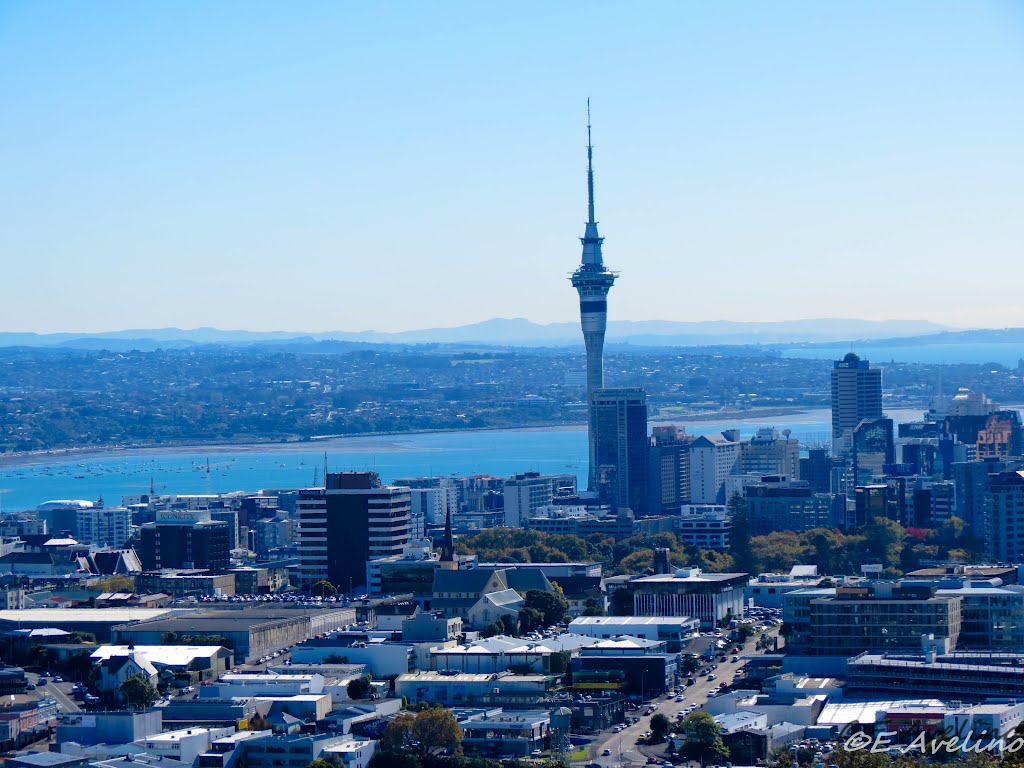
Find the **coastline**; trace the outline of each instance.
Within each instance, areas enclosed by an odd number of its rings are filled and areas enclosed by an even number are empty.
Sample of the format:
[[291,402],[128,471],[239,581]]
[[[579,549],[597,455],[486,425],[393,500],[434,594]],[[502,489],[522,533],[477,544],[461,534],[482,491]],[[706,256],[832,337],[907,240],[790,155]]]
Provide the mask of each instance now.
[[[586,429],[586,422],[577,423],[534,424],[500,427],[446,428],[320,436],[305,439],[192,442],[187,441],[155,444],[93,446],[0,454],[0,467],[44,465],[120,454],[128,457],[155,456],[178,453],[213,454],[266,451],[286,453],[316,450],[345,451],[379,450],[384,451],[404,451],[403,438],[416,435],[521,431],[581,431]],[[794,406],[746,410],[733,409],[707,413],[677,415],[666,419],[655,418],[650,420],[651,425],[702,423],[728,421],[740,424],[827,412],[827,407],[798,407]],[[911,408],[916,406],[900,404],[897,408]]]

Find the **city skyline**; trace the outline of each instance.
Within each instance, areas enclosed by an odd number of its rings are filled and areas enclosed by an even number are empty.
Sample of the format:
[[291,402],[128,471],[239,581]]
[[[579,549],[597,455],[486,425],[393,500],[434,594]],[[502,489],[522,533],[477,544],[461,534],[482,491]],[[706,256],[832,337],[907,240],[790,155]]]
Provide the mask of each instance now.
[[1024,226],[1018,217],[1022,106],[1008,97],[1024,72],[1022,9],[999,2],[940,8],[917,4],[653,6],[642,16],[613,8],[535,6],[514,12],[457,6],[353,9],[315,3],[288,11],[236,4],[119,9],[8,3],[0,13],[1,86],[10,113],[2,156],[9,178],[0,195],[11,221],[3,235],[7,310],[0,331],[85,332],[144,327],[202,327],[323,331],[457,326],[503,315],[548,323],[574,320],[571,290],[562,279],[577,262],[585,98],[593,97],[609,262],[630,275],[616,290],[616,319],[753,321],[823,317],[922,318],[957,327],[1018,326],[1024,306],[1011,292],[992,300],[991,276],[1012,273]]

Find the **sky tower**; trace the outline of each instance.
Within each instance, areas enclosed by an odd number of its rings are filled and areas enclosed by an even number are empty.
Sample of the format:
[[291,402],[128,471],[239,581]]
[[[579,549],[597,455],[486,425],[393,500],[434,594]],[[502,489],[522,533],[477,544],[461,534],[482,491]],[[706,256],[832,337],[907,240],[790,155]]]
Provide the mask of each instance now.
[[[592,399],[596,390],[603,388],[603,351],[607,313],[607,295],[618,275],[603,266],[602,247],[603,238],[599,236],[595,218],[594,189],[590,116],[590,104],[588,98],[587,107],[588,122],[587,127],[588,140],[587,149],[588,218],[584,235],[581,239],[583,246],[582,262],[570,278],[579,295],[582,328],[586,350],[586,375],[588,405]],[[596,487],[595,477],[596,469],[593,462],[595,432],[594,423],[588,423],[588,436],[590,447],[589,489],[593,491]]]

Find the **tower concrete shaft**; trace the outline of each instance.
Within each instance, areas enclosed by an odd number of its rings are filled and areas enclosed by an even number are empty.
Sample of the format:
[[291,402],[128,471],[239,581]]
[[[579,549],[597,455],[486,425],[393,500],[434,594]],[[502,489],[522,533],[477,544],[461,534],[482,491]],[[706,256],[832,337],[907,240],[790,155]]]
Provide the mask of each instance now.
[[[589,104],[588,99],[587,153],[588,218],[582,240],[583,250],[581,263],[571,277],[572,284],[578,292],[580,301],[581,323],[586,350],[586,366],[588,407],[598,389],[603,388],[603,350],[607,319],[607,295],[618,275],[606,268],[603,262],[602,251],[603,238],[599,235],[595,217],[593,159]],[[588,433],[590,445],[590,456],[594,455],[595,428],[591,417],[588,421]],[[589,470],[589,489],[594,490],[596,486],[596,469],[592,461]]]

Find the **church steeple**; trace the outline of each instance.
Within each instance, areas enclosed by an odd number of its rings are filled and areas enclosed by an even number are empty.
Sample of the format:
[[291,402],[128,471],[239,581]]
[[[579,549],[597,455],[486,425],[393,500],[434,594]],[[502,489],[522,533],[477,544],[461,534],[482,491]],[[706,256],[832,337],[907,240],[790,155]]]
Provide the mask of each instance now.
[[454,545],[451,521],[451,515],[450,510],[446,511],[445,534],[440,561],[442,570],[453,570],[457,569],[457,564],[454,554]]

